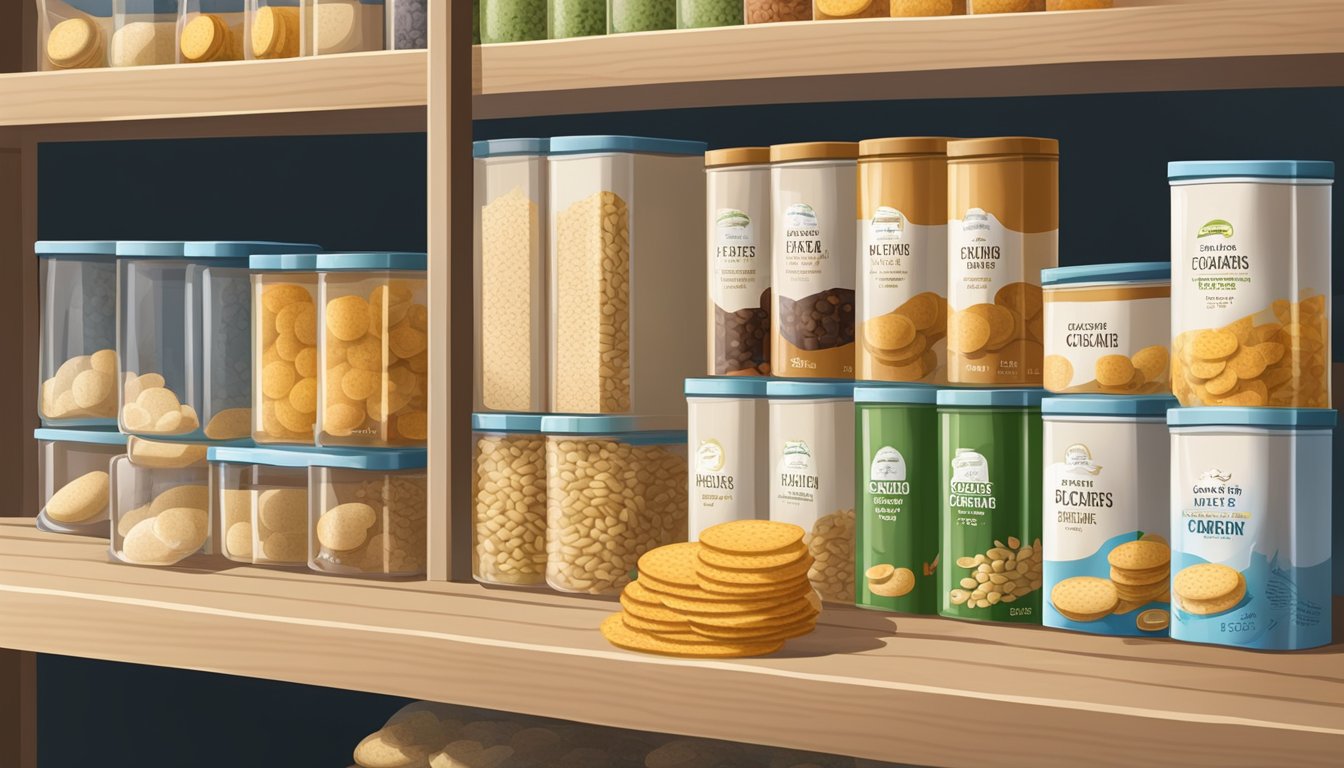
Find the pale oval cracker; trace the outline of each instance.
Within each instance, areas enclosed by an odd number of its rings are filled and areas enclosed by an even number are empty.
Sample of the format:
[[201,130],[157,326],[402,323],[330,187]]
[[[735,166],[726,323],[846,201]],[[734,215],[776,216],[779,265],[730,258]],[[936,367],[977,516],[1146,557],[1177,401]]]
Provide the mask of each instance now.
[[168,547],[177,553],[188,553],[197,551],[204,545],[208,534],[208,513],[206,509],[185,507],[171,507],[154,516],[153,534]]
[[1113,548],[1107,555],[1108,562],[1112,567],[1133,571],[1147,571],[1165,566],[1170,560],[1170,548],[1166,543],[1153,540],[1136,540],[1123,543]]
[[1174,591],[1183,598],[1194,600],[1214,600],[1234,592],[1243,578],[1240,572],[1228,566],[1214,563],[1201,563],[1184,568],[1176,574],[1173,580]]
[[1230,368],[1226,368],[1222,373],[1204,383],[1204,387],[1207,391],[1209,395],[1216,396],[1224,395],[1230,393],[1238,382],[1238,378],[1235,372]]
[[890,564],[885,563],[875,565],[867,569],[864,574],[866,579],[870,582],[885,582],[894,575],[896,570],[894,566]]
[[1242,346],[1227,362],[1227,367],[1240,379],[1253,379],[1258,377],[1262,374],[1268,363],[1260,353],[1257,346],[1253,347]]
[[888,580],[876,583],[869,581],[869,588],[875,595],[883,597],[902,597],[912,592],[916,584],[916,577],[911,569],[902,567],[896,569]]
[[1117,387],[1127,385],[1133,380],[1136,369],[1129,358],[1125,355],[1113,354],[1100,357],[1095,363],[1095,374],[1097,382],[1102,386],[1111,387]]
[[863,324],[863,335],[867,342],[877,350],[899,350],[907,347],[915,340],[917,329],[911,319],[901,314],[891,313],[870,319]]
[[700,543],[724,553],[737,554],[756,554],[775,553],[800,543],[806,532],[799,526],[781,522],[762,520],[740,520],[712,526],[702,531],[699,537]]
[[80,476],[65,484],[51,496],[44,508],[47,517],[59,523],[79,523],[87,521],[108,508],[109,474],[105,471],[96,470]]
[[1043,365],[1043,384],[1044,388],[1053,392],[1062,392],[1068,389],[1072,382],[1074,374],[1073,365],[1069,359],[1060,355],[1049,355],[1044,358]]

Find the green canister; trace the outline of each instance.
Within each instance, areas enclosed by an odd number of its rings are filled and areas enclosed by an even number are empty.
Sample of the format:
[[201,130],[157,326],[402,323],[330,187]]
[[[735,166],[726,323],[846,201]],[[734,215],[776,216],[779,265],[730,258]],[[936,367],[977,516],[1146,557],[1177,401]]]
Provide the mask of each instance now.
[[1018,623],[1041,624],[1042,553],[1041,549],[1042,449],[1041,389],[961,389],[938,391],[937,399],[939,421],[942,499],[939,549],[945,565],[939,570],[939,613],[946,617]]
[[856,603],[859,607],[936,616],[938,609],[939,509],[941,501],[939,474],[937,388],[912,386],[870,386],[855,388],[856,424],[856,498],[858,505],[856,553]]

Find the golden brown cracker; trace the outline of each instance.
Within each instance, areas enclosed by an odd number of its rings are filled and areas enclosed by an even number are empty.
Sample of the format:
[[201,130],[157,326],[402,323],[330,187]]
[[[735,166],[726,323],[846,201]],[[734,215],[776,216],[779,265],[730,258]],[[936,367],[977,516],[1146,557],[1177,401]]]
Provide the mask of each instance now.
[[1158,381],[1166,378],[1168,371],[1170,357],[1167,348],[1161,345],[1153,345],[1144,348],[1135,353],[1130,359],[1135,368],[1143,372],[1146,380],[1151,381]]
[[1061,614],[1072,620],[1082,622],[1096,621],[1112,613],[1118,600],[1116,586],[1108,580],[1094,577],[1081,576],[1063,579],[1051,589],[1051,603]]
[[782,641],[751,643],[720,642],[700,644],[673,641],[627,627],[620,613],[609,615],[603,622],[600,629],[603,635],[612,645],[629,650],[674,656],[710,658],[731,658],[763,655],[775,652],[782,647]]
[[961,311],[951,315],[949,319],[949,339],[948,346],[949,350],[962,354],[972,354],[982,350],[990,339],[991,327],[989,321],[985,316],[967,311]]
[[738,554],[756,554],[775,553],[794,546],[801,542],[806,532],[799,526],[774,521],[758,520],[739,520],[712,526],[701,532],[699,539],[701,544],[723,553]]
[[864,339],[876,350],[899,350],[908,347],[915,339],[917,330],[913,322],[905,315],[890,313],[873,318],[865,322],[863,328]]
[[1133,379],[1136,370],[1129,357],[1118,354],[1101,356],[1095,363],[1095,374],[1097,382],[1102,386],[1111,387],[1128,386]]
[[1197,601],[1214,600],[1235,592],[1240,584],[1244,589],[1244,578],[1240,572],[1228,566],[1214,563],[1200,563],[1183,569],[1176,574],[1173,582],[1174,592],[1184,598]]
[[1238,339],[1234,333],[1226,330],[1206,330],[1196,334],[1194,338],[1189,345],[1189,352],[1195,359],[1210,360],[1220,360],[1228,358],[1235,353],[1239,345]]
[[1115,547],[1108,553],[1107,560],[1112,567],[1130,571],[1148,571],[1165,566],[1170,560],[1170,547],[1164,542],[1140,539],[1123,543]]
[[923,292],[912,297],[901,306],[894,310],[894,314],[901,315],[908,319],[917,331],[923,332],[935,327],[940,315],[941,297],[931,292]]

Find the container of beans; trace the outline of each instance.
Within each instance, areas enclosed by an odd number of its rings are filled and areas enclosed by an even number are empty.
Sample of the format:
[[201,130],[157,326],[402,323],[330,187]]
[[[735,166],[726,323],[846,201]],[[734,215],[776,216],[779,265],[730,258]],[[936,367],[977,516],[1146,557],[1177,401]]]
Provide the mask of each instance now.
[[697,540],[700,531],[720,523],[746,519],[765,519],[768,515],[767,491],[770,475],[767,462],[769,417],[766,398],[767,380],[759,377],[687,378],[685,385],[688,415],[688,432],[690,487],[689,540]]
[[113,26],[108,52],[109,66],[120,67],[172,64],[177,62],[177,29],[180,0],[112,0]]
[[547,416],[541,421],[546,443],[547,483],[547,583],[558,591],[610,595],[618,594],[628,582],[640,556],[653,548],[687,540],[687,463],[685,431],[662,429],[677,420],[641,417]]
[[480,0],[480,39],[483,44],[518,42],[547,39],[547,0]]
[[208,487],[207,449],[205,444],[174,443],[166,444],[131,438],[126,455],[113,458],[109,464],[111,511],[110,552],[117,559],[130,565],[169,566],[203,559],[214,551]]
[[943,16],[965,14],[967,0],[890,0],[890,16],[897,17]]
[[744,23],[744,0],[677,0],[677,28],[681,29],[737,26]]
[[477,225],[474,229],[475,353],[475,410],[537,412],[547,410],[547,294],[546,271],[547,198],[547,139],[523,138],[479,141],[473,145]]
[[301,13],[300,0],[246,0],[244,39],[244,54],[246,59],[275,59],[311,55],[311,37],[304,34],[304,20]]
[[38,25],[39,69],[46,71],[53,70],[106,67],[108,63],[108,50],[113,29],[113,16],[111,3],[72,2],[68,0],[37,0]]
[[813,0],[814,18],[818,20],[867,18],[886,17],[890,15],[889,0]]
[[208,450],[210,506],[212,517],[219,525],[219,552],[231,561],[258,565],[304,567],[308,561],[308,475],[314,449],[216,446]]
[[307,452],[310,525],[308,563],[310,569],[325,573],[356,576],[411,577],[425,574],[427,551],[426,453],[425,449],[346,450]]
[[115,241],[38,241],[34,248],[38,258],[40,292],[39,386],[38,409],[42,424],[57,426],[111,426],[116,424],[117,357],[115,347],[116,278]]
[[426,253],[371,252],[319,254],[317,261],[320,312],[317,438],[319,445],[376,447],[424,445],[427,434],[428,317],[426,303]]
[[385,37],[385,12],[383,0],[306,0],[303,7],[307,14],[307,33],[311,36],[313,53],[319,55],[383,50]]
[[39,511],[36,518],[36,527],[46,532],[105,537],[109,530],[109,467],[111,460],[126,453],[126,436],[112,430],[39,428],[34,431],[34,438],[38,443]]
[[313,428],[316,418],[318,360],[317,351],[317,278],[315,253],[295,254],[261,254],[250,257],[253,373],[251,437],[258,443],[283,443],[313,445]]
[[813,0],[745,0],[745,21],[749,24],[800,21],[811,20],[813,16]]
[[252,431],[252,333],[248,255],[316,251],[319,246],[289,243],[238,241],[171,242],[167,241],[125,241],[117,243],[118,297],[118,330],[120,430],[128,434],[154,438],[224,441],[248,437]]
[[550,39],[557,39],[601,35],[605,35],[607,31],[607,0],[547,0],[547,34]]
[[676,5],[679,0],[607,0],[608,34],[675,29],[677,13]]
[[[705,145],[699,142],[620,136],[574,136],[551,138],[549,164],[549,232],[551,411],[566,413],[638,413],[646,415],[684,416],[681,379],[703,369],[705,356],[705,292],[701,271],[687,267],[685,243],[704,242],[704,181],[701,170]],[[677,332],[667,332],[673,321]]]
[[708,374],[714,375],[769,375],[770,369],[771,250],[769,149],[762,147],[721,149],[706,153],[708,260],[710,305]]
[[427,16],[430,0],[386,0],[386,49],[393,50],[423,49],[427,48]]
[[546,581],[547,472],[545,440],[541,433],[542,416],[517,414],[474,414],[472,418],[473,434],[473,578],[482,583],[512,585],[541,585]]
[[244,59],[245,22],[245,0],[181,0],[181,9],[176,30],[178,63],[200,63],[216,61],[234,61]]

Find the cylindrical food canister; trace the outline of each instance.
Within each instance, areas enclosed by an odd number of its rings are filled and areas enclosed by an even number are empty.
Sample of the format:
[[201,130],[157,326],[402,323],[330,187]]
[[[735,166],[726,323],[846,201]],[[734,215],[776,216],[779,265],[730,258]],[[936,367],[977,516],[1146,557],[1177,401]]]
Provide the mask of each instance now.
[[769,512],[770,520],[798,525],[807,532],[805,539],[815,562],[808,576],[824,600],[847,603],[854,602],[854,430],[853,384],[845,382],[794,382],[778,380],[769,382],[769,465],[771,470]]
[[696,541],[700,531],[717,524],[738,520],[764,519],[768,516],[767,491],[768,412],[766,396],[767,382],[763,377],[695,378],[686,380],[685,389],[688,412],[689,496],[688,531],[690,541]]
[[1174,639],[1268,650],[1294,650],[1322,646],[1331,643],[1332,432],[1338,415],[1332,409],[1174,408],[1168,414],[1173,464],[1170,502],[1172,617],[1171,635]]
[[886,17],[890,15],[890,5],[889,0],[813,0],[814,19],[820,20]]
[[1042,270],[1044,310],[1044,344],[1043,387],[1054,393],[1101,393],[1119,395],[1149,395],[1169,392],[1170,286],[1170,265],[1166,262],[1142,262],[1134,263],[1064,267]]
[[1173,391],[1184,406],[1325,408],[1331,405],[1331,354],[1328,294],[1331,284],[1331,204],[1334,164],[1324,161],[1171,162],[1171,216]]
[[948,299],[948,382],[1000,386],[1040,386],[1043,352],[1041,270],[1058,266],[1058,142],[1051,138],[1012,137],[950,141],[947,148],[949,166]]
[[769,149],[753,147],[717,150],[706,153],[708,259],[709,263],[709,364],[708,375],[769,375],[770,367],[771,250]]
[[547,507],[546,451],[541,429],[542,416],[531,414],[473,414],[473,578],[482,583],[516,585],[539,585],[545,582],[547,558],[546,541]]
[[1042,389],[1002,389],[998,390],[941,390],[938,394],[942,498],[939,551],[943,566],[939,571],[939,613],[947,617],[1021,623],[1041,623],[1042,552],[1041,531],[1041,459],[1042,429],[1040,411]]
[[855,231],[851,223],[856,217],[856,174],[857,144],[844,141],[776,145],[771,148],[772,206],[772,280],[775,303],[772,319],[772,367],[777,376],[802,378],[852,378],[854,374],[855,267]]
[[1169,539],[1166,495],[1169,491],[1170,470],[1166,412],[1177,405],[1172,397],[1079,396],[1045,398],[1042,402],[1044,442],[1044,593],[1043,622],[1046,626],[1116,636],[1166,636],[1170,622]]
[[807,21],[813,18],[813,0],[745,0],[745,20],[747,24],[801,21]]
[[858,169],[858,265],[856,378],[877,381],[946,383],[947,256],[947,139],[934,137],[875,139],[861,142]]
[[858,502],[856,526],[856,604],[861,607],[929,615],[938,613],[938,589],[936,576],[939,565],[939,483],[937,390],[930,387],[856,387],[856,498]]

